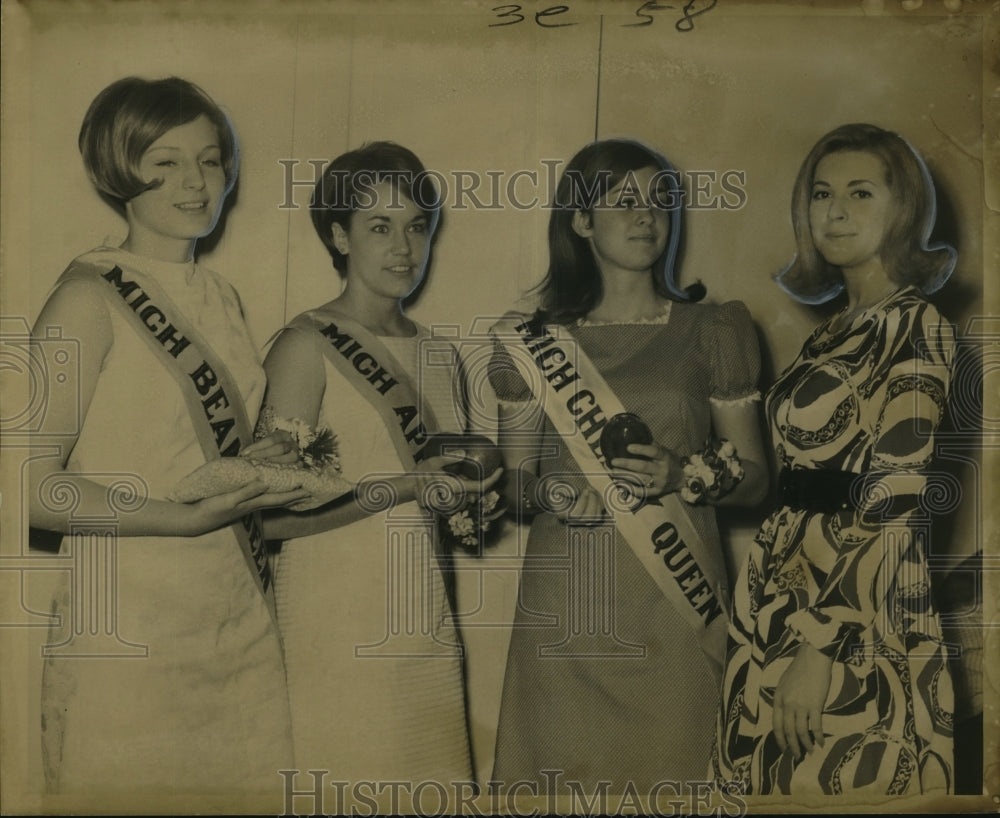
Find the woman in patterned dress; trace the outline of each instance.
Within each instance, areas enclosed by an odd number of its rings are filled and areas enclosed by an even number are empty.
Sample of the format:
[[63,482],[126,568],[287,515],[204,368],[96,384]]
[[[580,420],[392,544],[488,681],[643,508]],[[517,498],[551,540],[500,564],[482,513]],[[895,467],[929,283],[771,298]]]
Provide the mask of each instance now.
[[746,793],[917,793],[952,789],[952,689],[937,617],[932,607],[925,553],[930,519],[922,501],[936,428],[945,412],[954,331],[923,295],[941,287],[955,265],[952,248],[926,246],[935,215],[933,184],[920,158],[901,137],[870,125],[846,125],[824,136],[805,159],[794,186],[792,210],[799,255],[779,278],[782,287],[801,300],[816,304],[846,292],[847,305],[815,330],[769,392],[766,408],[781,467],[782,506],[767,519],[757,536],[735,590],[723,700],[714,755],[714,773],[720,781],[736,781]]
[[[512,366],[519,350],[498,344],[489,371],[501,408],[500,440],[508,469],[510,501],[531,520],[503,689],[493,779],[511,787],[515,781],[554,794],[610,788],[610,793],[673,791],[664,781],[701,780],[708,761],[721,672],[710,655],[723,655],[726,629],[699,638],[685,616],[685,600],[672,598],[658,581],[671,576],[662,561],[649,567],[640,556],[650,541],[626,532],[629,515],[610,514],[609,496],[596,491],[587,474],[604,468],[573,449],[572,434],[562,434],[549,414],[551,398]],[[654,443],[635,443],[607,466],[641,481],[654,501],[680,504],[704,550],[695,560],[703,569],[714,564],[722,600],[728,587],[713,505],[677,500],[686,480],[682,463],[713,435],[735,443],[747,476],[722,502],[751,505],[760,501],[767,482],[757,416],[759,355],[753,323],[743,303],[699,304],[701,284],[682,291],[675,283],[673,264],[682,226],[675,172],[664,157],[640,143],[615,138],[586,145],[569,163],[559,184],[549,226],[550,269],[540,288],[541,304],[528,322],[565,337],[571,365],[586,357],[626,409],[648,424]],[[593,381],[560,391],[576,406],[592,406]],[[588,422],[599,426],[608,419],[591,411]]]

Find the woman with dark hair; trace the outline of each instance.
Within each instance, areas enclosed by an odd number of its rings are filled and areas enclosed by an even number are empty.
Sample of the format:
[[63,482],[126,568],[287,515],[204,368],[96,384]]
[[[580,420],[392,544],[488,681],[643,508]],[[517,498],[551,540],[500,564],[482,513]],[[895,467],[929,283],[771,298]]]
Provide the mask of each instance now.
[[736,586],[714,767],[717,779],[737,782],[746,793],[839,794],[855,791],[897,794],[952,790],[952,690],[940,628],[931,601],[925,551],[930,519],[920,505],[937,427],[944,413],[954,341],[951,327],[925,298],[947,280],[956,259],[952,248],[926,245],[936,213],[932,179],[916,153],[900,136],[868,124],[844,125],[823,137],[804,161],[794,187],[792,212],[799,254],[777,280],[793,296],[814,304],[847,293],[847,305],[816,329],[767,395],[767,412],[780,463],[781,507],[763,523]]
[[418,158],[408,149],[390,142],[374,142],[332,160],[317,183],[312,204],[313,223],[344,283],[338,297],[293,319],[277,337],[264,362],[268,375],[267,407],[280,419],[335,431],[343,475],[356,484],[355,492],[310,513],[284,514],[280,524],[290,539],[283,544],[276,576],[278,616],[285,649],[297,769],[331,771],[340,782],[468,782],[472,776],[464,699],[462,649],[452,619],[430,507],[443,478],[450,478],[452,488],[483,492],[499,479],[499,469],[482,480],[459,480],[441,472],[449,457],[428,455],[431,432],[465,432],[468,426],[462,377],[455,348],[406,316],[402,302],[421,284],[439,216],[439,194]]
[[676,171],[657,152],[632,140],[612,139],[588,144],[569,162],[561,178],[549,224],[550,263],[533,316],[511,314],[498,324],[490,378],[501,404],[500,442],[506,456],[508,501],[531,522],[504,684],[493,779],[508,783],[530,781],[554,794],[570,786],[647,794],[661,780],[697,780],[708,762],[725,637],[726,570],[713,505],[758,503],[767,487],[756,409],[759,358],[755,332],[745,307],[737,301],[718,306],[694,304],[705,292],[699,284],[682,291],[674,282],[674,261],[682,227]]
[[[270,441],[252,444],[253,423],[264,391],[264,375],[233,287],[193,259],[197,240],[212,230],[238,171],[237,143],[227,116],[201,89],[178,77],[153,81],[130,77],[111,84],[92,101],[78,141],[92,183],[125,215],[129,233],[120,247],[100,247],[72,261],[39,314],[34,333],[41,356],[50,345],[50,328],[77,342],[80,392],[67,393],[54,384],[30,468],[30,524],[69,534],[84,520],[113,521],[117,548],[84,536],[64,537],[62,549],[74,562],[57,594],[43,674],[42,743],[47,786],[57,793],[172,792],[238,795],[281,792],[278,771],[291,761],[290,725],[270,575],[257,510],[301,499],[303,492],[270,493],[261,480],[187,505],[167,501],[175,485],[190,472],[222,455],[280,456],[289,447]],[[108,617],[100,623],[80,620],[97,610]]]

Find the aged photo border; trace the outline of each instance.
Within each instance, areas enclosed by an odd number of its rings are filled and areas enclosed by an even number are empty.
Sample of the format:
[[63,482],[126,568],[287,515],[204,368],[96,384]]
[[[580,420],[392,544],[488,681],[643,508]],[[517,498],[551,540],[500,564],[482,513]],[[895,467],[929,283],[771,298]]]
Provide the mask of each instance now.
[[[958,331],[982,358],[982,416],[979,420],[983,516],[975,525],[985,559],[978,577],[982,584],[984,735],[984,795],[928,799],[917,797],[874,803],[846,800],[748,799],[748,812],[840,811],[981,812],[1000,807],[1000,682],[994,669],[1000,659],[1000,537],[993,502],[1000,477],[1000,340],[1000,184],[1000,11],[995,3],[977,0],[954,3],[949,0],[860,0],[841,4],[833,0],[727,0],[674,3],[627,3],[629,10],[643,9],[637,20],[672,9],[674,24],[698,26],[697,13],[736,16],[791,17],[826,14],[904,21],[918,15],[942,20],[973,17],[982,28],[981,87],[967,92],[981,94],[982,117],[981,162],[984,199],[981,212],[982,314],[970,318]],[[19,2],[3,0],[0,172],[0,315],[3,319],[2,360],[14,361],[14,371],[0,372],[8,390],[3,403],[29,416],[37,408],[32,383],[16,376],[18,366],[31,367],[22,343],[39,305],[30,277],[32,257],[22,237],[34,235],[29,204],[60,191],[39,190],[28,158],[33,137],[32,100],[58,77],[45,76],[31,50],[47,17],[62,6],[70,14],[101,20],[123,13],[147,15],[151,27],[171,18],[196,27],[203,16],[249,13],[260,16],[262,24],[279,26],[298,15],[353,14],[371,21],[403,11],[416,14],[415,0],[349,0],[234,3],[226,0],[197,4],[185,2]],[[7,428],[0,430],[0,735],[0,814],[55,814],[68,810],[89,813],[119,810],[257,812],[259,804],[251,799],[193,800],[165,795],[162,801],[108,801],[100,797],[67,800],[45,796],[36,786],[36,763],[29,758],[38,746],[26,732],[21,710],[35,692],[26,671],[34,643],[29,637],[46,618],[42,610],[25,611],[21,603],[23,577],[40,566],[28,543],[27,517],[21,494],[25,464],[29,458],[30,436],[0,409]],[[571,0],[502,4],[492,0],[437,0],[420,5],[420,14],[478,15],[483,21],[483,38],[491,36],[490,24],[543,28],[569,18],[563,7],[584,18],[621,13],[620,0]],[[532,813],[552,809],[552,801],[528,795],[513,802],[477,799],[465,804],[467,811]],[[704,807],[723,815],[742,808],[727,802]],[[582,809],[580,802],[556,801],[556,810]],[[309,797],[297,801],[300,814],[309,814]],[[183,50],[178,51],[178,74],[183,75]],[[595,131],[603,130],[597,105]],[[123,651],[141,651],[142,646],[125,645]],[[698,804],[697,795],[689,794],[687,805]],[[438,295],[435,310],[449,300]],[[53,338],[53,349],[66,339]],[[113,59],[103,53],[94,59]]]

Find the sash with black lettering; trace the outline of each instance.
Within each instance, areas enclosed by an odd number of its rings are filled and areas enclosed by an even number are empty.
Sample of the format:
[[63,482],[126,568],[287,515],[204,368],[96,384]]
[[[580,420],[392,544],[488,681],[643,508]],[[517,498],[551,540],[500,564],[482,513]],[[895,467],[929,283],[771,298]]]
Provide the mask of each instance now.
[[403,466],[409,470],[421,459],[428,438],[438,427],[429,406],[422,401],[408,374],[377,336],[354,320],[340,314],[307,312],[290,322],[289,327],[309,333],[319,341],[321,351],[334,367],[376,410],[384,423]]
[[[108,303],[121,314],[175,379],[179,386],[190,414],[192,424],[206,460],[238,455],[242,447],[253,441],[253,433],[240,393],[227,368],[200,334],[188,322],[182,312],[152,278],[117,264],[112,253],[103,264],[99,250],[84,261],[78,260],[65,271],[59,281],[84,280],[99,283]],[[272,616],[275,615],[271,573],[258,512],[253,512],[231,526],[249,568]]]
[[[491,331],[504,346],[593,489],[602,497],[611,497],[616,491],[600,450],[600,433],[609,418],[626,410],[574,338],[563,327],[538,326],[520,313],[509,313]],[[718,672],[723,665],[728,618],[724,606],[728,593],[722,553],[705,545],[675,492],[659,498],[657,504],[646,503],[626,510],[624,503],[610,503],[616,527],[657,585],[694,631],[703,650]]]

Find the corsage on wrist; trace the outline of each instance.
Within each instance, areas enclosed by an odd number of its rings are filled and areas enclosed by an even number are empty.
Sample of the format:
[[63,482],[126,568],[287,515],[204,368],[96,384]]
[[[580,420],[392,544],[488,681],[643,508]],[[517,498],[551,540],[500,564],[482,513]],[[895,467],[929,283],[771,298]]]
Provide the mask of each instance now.
[[683,461],[684,484],[680,490],[681,499],[691,504],[699,504],[709,500],[717,500],[733,491],[742,480],[745,473],[734,446],[730,441],[709,439],[701,451],[693,454]]
[[328,469],[340,472],[337,438],[329,428],[324,425],[314,429],[307,423],[297,418],[285,418],[277,415],[270,405],[265,405],[261,410],[254,436],[258,441],[275,431],[284,431],[290,434],[298,449],[298,465],[319,473]]
[[448,515],[438,515],[438,527],[442,542],[449,547],[456,547],[476,556],[481,553],[481,549],[494,544],[500,526],[493,523],[505,513],[505,508],[499,507],[501,497],[497,491],[491,490],[483,494],[469,493],[461,508]]
[[[460,506],[450,513],[436,512],[438,528],[442,544],[451,548],[458,548],[477,556],[483,548],[495,544],[500,526],[494,523],[507,512],[502,505],[500,493],[494,490],[484,492],[472,491],[465,493]],[[441,467],[444,471],[474,483],[484,480],[503,465],[502,453],[489,437],[473,433],[436,433],[429,438],[425,451],[427,456],[451,455],[463,459]]]

